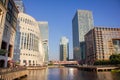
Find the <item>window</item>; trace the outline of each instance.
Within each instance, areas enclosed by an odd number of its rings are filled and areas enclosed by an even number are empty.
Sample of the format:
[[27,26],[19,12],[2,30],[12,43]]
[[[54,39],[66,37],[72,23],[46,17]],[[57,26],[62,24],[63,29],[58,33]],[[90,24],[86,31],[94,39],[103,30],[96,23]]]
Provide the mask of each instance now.
[[13,7],[10,1],[9,1],[8,5],[8,9],[11,13],[12,11],[12,9]]
[[7,11],[6,18],[9,22],[11,22],[11,16]]
[[27,60],[23,60],[23,63],[27,62],[25,61]]
[[0,1],[4,6],[6,2],[6,0],[0,0]]
[[8,26],[5,26],[4,32],[4,36],[7,37],[8,37],[8,32],[9,34],[8,30],[9,32]]

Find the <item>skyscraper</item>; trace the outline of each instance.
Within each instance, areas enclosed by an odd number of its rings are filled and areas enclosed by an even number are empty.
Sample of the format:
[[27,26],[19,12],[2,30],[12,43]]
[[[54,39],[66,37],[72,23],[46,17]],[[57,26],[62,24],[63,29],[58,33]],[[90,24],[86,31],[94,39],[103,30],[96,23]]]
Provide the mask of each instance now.
[[62,37],[60,41],[60,61],[64,61],[69,60],[69,41],[66,37]]
[[93,28],[93,19],[92,12],[87,10],[77,10],[77,11],[72,21],[72,28],[73,32],[72,30],[73,34],[73,51],[74,55],[73,55],[75,60],[84,60],[85,58],[85,43],[84,36],[89,30]]
[[49,35],[48,30],[48,22],[43,21],[39,21],[38,23],[40,31],[42,43],[44,48],[45,54],[45,60],[47,63],[48,59],[48,49],[49,51],[48,47],[49,43],[48,45],[49,40],[48,42]]
[[15,3],[20,13],[21,12],[25,12],[25,8],[22,0],[14,0]]

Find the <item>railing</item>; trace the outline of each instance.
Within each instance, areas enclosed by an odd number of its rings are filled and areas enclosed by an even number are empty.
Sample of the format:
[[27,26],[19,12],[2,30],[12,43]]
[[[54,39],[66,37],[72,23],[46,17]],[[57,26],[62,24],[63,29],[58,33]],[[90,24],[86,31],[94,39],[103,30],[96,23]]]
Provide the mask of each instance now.
[[17,67],[7,68],[0,68],[0,75],[3,74],[13,72],[24,70],[28,69],[27,68],[23,66],[15,66]]

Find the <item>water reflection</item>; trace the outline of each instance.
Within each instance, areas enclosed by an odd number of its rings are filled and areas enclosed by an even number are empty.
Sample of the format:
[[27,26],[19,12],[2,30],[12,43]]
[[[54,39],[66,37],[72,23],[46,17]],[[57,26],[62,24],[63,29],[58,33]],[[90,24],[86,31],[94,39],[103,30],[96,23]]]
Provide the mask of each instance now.
[[81,71],[75,68],[49,68],[51,69],[37,70],[30,70],[29,73],[28,77],[21,80],[120,80],[120,73],[103,72],[91,72]]
[[47,80],[47,69],[42,69],[44,70],[29,70],[28,73],[29,75],[25,78],[21,80]]

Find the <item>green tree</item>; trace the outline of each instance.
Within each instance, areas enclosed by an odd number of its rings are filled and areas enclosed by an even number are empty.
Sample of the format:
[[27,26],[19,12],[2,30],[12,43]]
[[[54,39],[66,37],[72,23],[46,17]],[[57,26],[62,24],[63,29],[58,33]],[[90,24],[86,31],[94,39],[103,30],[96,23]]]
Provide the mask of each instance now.
[[110,63],[110,61],[108,60],[98,60],[96,61],[95,61],[94,65],[109,65]]
[[3,56],[7,53],[7,50],[4,49],[0,49],[0,55],[4,55]]
[[110,56],[110,60],[111,64],[120,64],[120,54],[114,54]]

